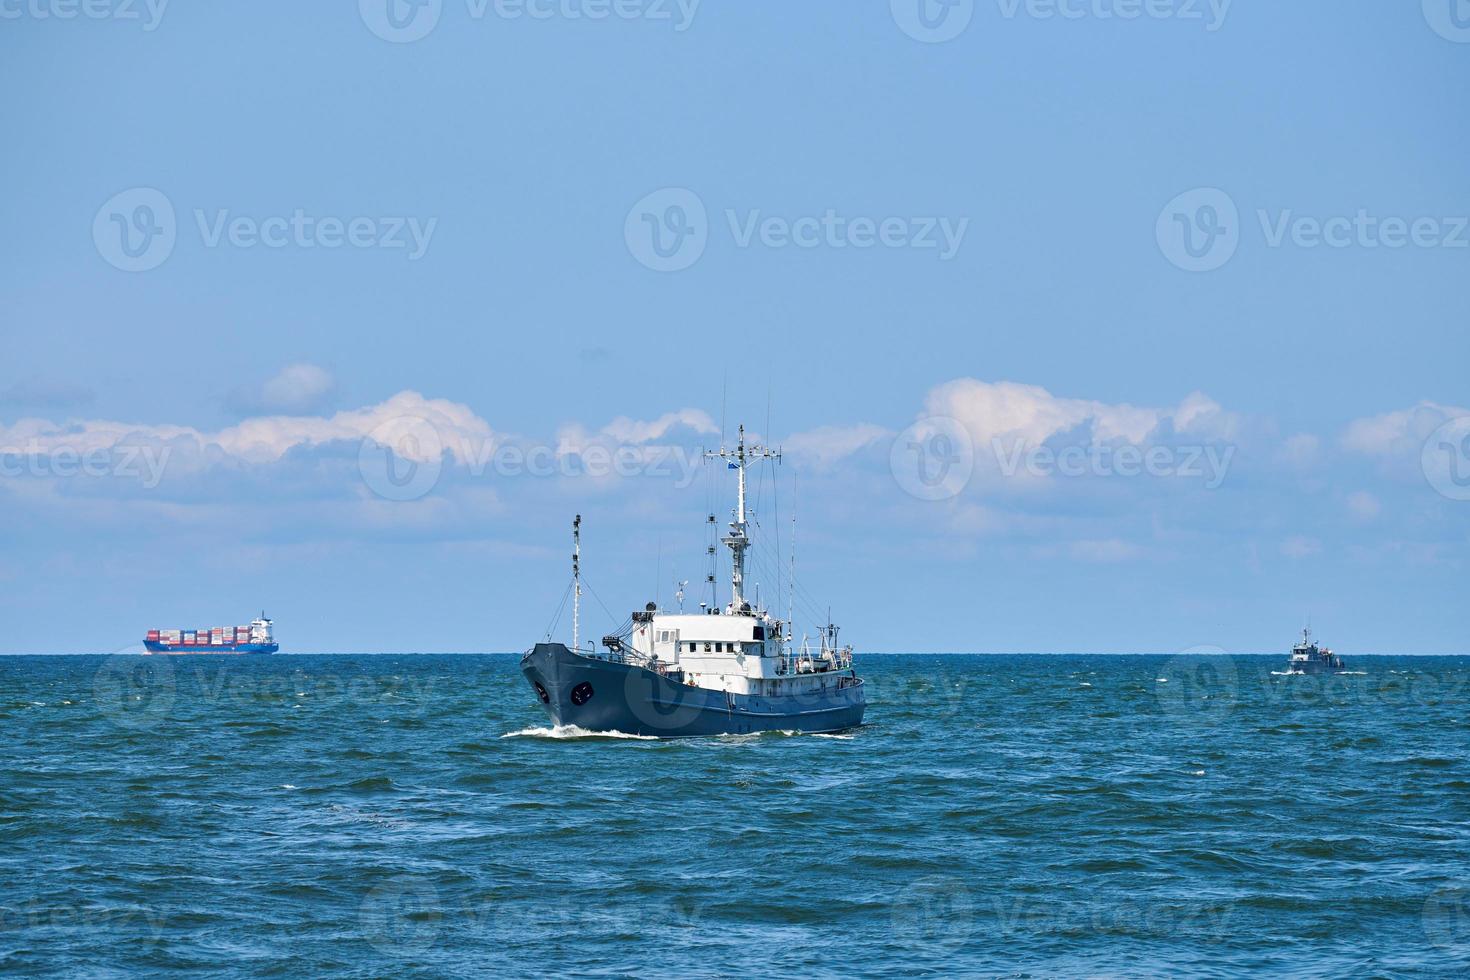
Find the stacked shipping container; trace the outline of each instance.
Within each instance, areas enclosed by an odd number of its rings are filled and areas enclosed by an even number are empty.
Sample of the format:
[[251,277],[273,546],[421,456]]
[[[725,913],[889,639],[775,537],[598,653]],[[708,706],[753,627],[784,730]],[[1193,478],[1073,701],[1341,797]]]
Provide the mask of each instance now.
[[226,626],[193,630],[163,629],[151,629],[146,632],[146,641],[176,646],[211,646],[245,644],[251,642],[251,628],[247,626]]

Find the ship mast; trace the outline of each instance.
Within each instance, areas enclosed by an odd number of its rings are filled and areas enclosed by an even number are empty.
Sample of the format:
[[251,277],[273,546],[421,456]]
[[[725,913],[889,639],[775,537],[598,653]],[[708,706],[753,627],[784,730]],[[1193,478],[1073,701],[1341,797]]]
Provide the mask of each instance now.
[[745,552],[750,543],[747,529],[746,488],[746,467],[749,459],[781,459],[781,452],[754,444],[746,446],[743,424],[739,428],[738,445],[732,450],[723,446],[717,451],[706,451],[706,458],[724,458],[730,467],[738,470],[738,482],[737,505],[733,521],[729,525],[729,533],[722,540],[732,551],[732,587],[731,610],[738,612],[745,603],[743,588]]
[[574,549],[572,563],[574,580],[572,637],[573,641],[572,650],[577,651],[579,642],[579,612],[581,591],[580,584],[580,528],[581,518],[579,514],[574,517],[573,527]]

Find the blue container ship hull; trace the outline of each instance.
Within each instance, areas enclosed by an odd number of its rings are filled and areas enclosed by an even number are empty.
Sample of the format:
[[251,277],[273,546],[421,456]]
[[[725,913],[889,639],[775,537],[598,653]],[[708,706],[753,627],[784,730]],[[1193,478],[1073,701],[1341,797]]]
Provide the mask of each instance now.
[[151,654],[155,653],[181,655],[204,654],[238,654],[242,655],[261,654],[275,654],[279,649],[279,644],[271,643],[186,644],[167,644],[160,641],[146,640],[144,644],[147,652]]

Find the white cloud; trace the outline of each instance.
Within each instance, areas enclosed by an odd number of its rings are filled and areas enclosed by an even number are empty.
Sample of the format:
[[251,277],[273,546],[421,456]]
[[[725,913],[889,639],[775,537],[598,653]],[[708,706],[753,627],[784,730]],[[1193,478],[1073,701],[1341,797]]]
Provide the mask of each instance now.
[[664,438],[675,428],[683,427],[700,434],[718,433],[718,429],[708,414],[698,409],[684,408],[648,421],[635,420],[625,417],[617,417],[593,434],[581,425],[574,424],[561,427],[557,435],[557,455],[579,454],[590,444],[640,446]]
[[336,392],[336,382],[331,374],[319,366],[307,363],[293,363],[283,368],[275,375],[260,385],[233,389],[226,397],[226,407],[241,416],[264,415],[300,415],[319,414],[329,406]]
[[331,395],[335,388],[335,382],[331,374],[315,365],[305,363],[290,364],[263,385],[261,393],[262,406],[268,411],[283,414],[292,414],[310,411]]
[[466,406],[441,399],[428,399],[414,391],[403,391],[376,405],[336,413],[330,417],[277,415],[251,418],[213,433],[173,424],[148,425],[98,419],[62,424],[39,419],[23,419],[10,427],[0,426],[0,452],[24,455],[53,453],[61,449],[81,453],[127,445],[169,443],[207,455],[211,452],[254,463],[275,462],[294,449],[315,447],[341,441],[359,442],[370,435],[409,458],[425,461],[438,454],[421,440],[394,439],[402,428],[422,425],[414,420],[421,419],[431,424],[444,450],[462,463],[478,457],[495,438],[490,426]]
[[953,417],[969,430],[977,450],[988,449],[996,440],[1036,447],[1057,434],[1085,429],[1092,444],[1123,443],[1142,445],[1159,436],[1166,425],[1175,432],[1210,439],[1231,438],[1238,424],[1235,416],[1225,412],[1217,403],[1200,393],[1191,394],[1175,408],[1146,408],[1127,404],[1058,397],[1038,386],[1007,382],[985,382],[966,377],[946,383],[931,390],[925,401],[925,415]]
[[855,453],[881,439],[891,435],[890,431],[882,427],[865,423],[849,426],[824,426],[792,435],[785,440],[782,447],[783,451],[796,458],[810,461],[820,468],[825,468]]
[[1240,427],[1239,415],[1225,411],[1217,402],[1200,392],[1195,392],[1187,396],[1173,412],[1172,425],[1177,433],[1190,435],[1209,440],[1233,440],[1237,438]]
[[687,408],[667,413],[651,421],[641,421],[619,416],[602,428],[602,433],[620,442],[631,444],[643,444],[664,438],[670,430],[681,426],[702,434],[709,434],[718,431],[710,416],[701,410]]
[[1449,419],[1470,415],[1470,409],[1442,405],[1427,401],[1422,401],[1414,407],[1355,420],[1348,425],[1341,438],[1342,445],[1349,450],[1374,456],[1390,456],[1411,455],[1417,460],[1425,441],[1432,432]]

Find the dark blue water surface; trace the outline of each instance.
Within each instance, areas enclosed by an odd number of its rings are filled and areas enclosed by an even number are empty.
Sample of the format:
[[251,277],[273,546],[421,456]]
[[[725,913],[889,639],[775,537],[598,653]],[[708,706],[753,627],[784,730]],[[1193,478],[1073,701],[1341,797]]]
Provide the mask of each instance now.
[[1281,657],[868,656],[869,724],[839,737],[768,735],[665,742],[551,733],[509,655],[264,657],[260,658],[0,657],[0,723],[5,752],[0,801],[0,973],[77,975],[177,972],[225,976],[578,975],[616,976],[1141,975],[1448,976],[1470,972],[1470,658],[1360,658],[1349,665],[1364,673],[1323,679],[1278,676]]

